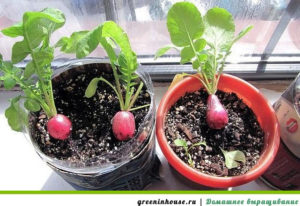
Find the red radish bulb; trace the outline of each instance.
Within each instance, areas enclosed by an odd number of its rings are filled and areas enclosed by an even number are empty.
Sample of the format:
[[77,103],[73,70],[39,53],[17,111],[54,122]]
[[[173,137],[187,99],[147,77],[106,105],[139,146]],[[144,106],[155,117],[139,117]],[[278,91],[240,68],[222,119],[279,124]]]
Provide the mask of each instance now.
[[122,141],[127,140],[133,137],[134,136],[135,128],[135,120],[134,116],[131,112],[127,111],[118,111],[113,118],[112,123],[112,128],[114,135],[118,140]]
[[56,139],[63,140],[67,139],[70,134],[71,130],[72,124],[68,117],[65,117],[67,116],[61,114],[57,114],[48,121],[47,126],[48,131],[51,136]]
[[207,100],[207,109],[206,120],[210,128],[215,129],[221,129],[225,127],[227,125],[228,121],[228,116],[227,112],[224,107],[220,102],[217,96],[213,94],[210,94]]

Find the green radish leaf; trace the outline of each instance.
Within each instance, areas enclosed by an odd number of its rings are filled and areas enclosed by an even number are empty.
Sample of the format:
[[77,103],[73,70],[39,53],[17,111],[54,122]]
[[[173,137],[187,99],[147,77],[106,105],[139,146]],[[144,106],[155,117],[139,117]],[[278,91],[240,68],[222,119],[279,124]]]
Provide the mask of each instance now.
[[194,43],[195,50],[198,52],[202,51],[205,47],[206,45],[206,41],[203,39],[197,39]]
[[172,43],[176,46],[182,47],[189,46],[191,41],[199,38],[203,35],[204,27],[201,15],[199,11],[195,5],[191,3],[187,2],[180,2],[173,5],[169,11],[167,17],[167,25],[170,35]]
[[[180,63],[182,64],[190,62],[192,62],[192,60],[196,55],[191,46],[187,46],[182,49],[180,54],[181,58],[181,59]],[[206,41],[203,39],[197,39],[194,43],[194,45],[193,45],[196,51],[196,52],[201,52],[205,47],[206,45]],[[197,56],[197,61],[203,62],[206,60],[206,55],[204,54],[200,54],[198,53]],[[199,67],[193,68],[195,69],[199,68],[200,65],[199,62],[198,63],[194,65]]]
[[105,50],[110,60],[111,64],[113,64],[117,63],[117,60],[118,58],[115,52],[113,47],[112,46],[112,45],[108,42],[112,40],[108,40],[111,38],[101,38],[100,43]]
[[59,28],[63,26],[65,22],[65,18],[63,13],[60,10],[56,9],[49,8],[45,9],[40,12],[25,12],[23,16],[23,27],[24,41],[25,41],[29,42],[31,50],[32,49],[34,49],[38,47],[44,39],[49,39],[50,34],[52,33]]
[[28,63],[27,64],[24,71],[24,78],[27,79],[31,77],[33,75],[35,71],[34,66],[32,61],[31,61]]
[[[121,52],[123,51],[121,51],[117,60],[117,65],[121,67],[122,68],[126,68],[128,67],[128,63],[126,58],[125,55]],[[124,73],[128,75],[130,75],[126,73],[126,71],[121,72]]]
[[95,29],[88,32],[79,39],[81,40],[78,40],[78,44],[76,46],[76,56],[77,58],[81,58],[85,57],[95,50],[99,44],[101,36],[101,26],[99,26],[95,28]]
[[120,26],[119,26],[114,22],[110,21],[106,21],[102,26],[102,37],[105,38],[110,38],[120,47],[122,54],[126,60],[127,62],[127,66],[125,72],[126,73],[122,72],[122,74],[128,75],[128,78],[122,80],[126,82],[126,83],[130,83],[131,81],[130,75],[134,74],[137,68],[137,59],[136,54],[132,51],[130,43],[127,35]]
[[202,142],[200,142],[193,144],[193,148],[195,146],[201,146],[199,145],[207,146],[206,142],[204,141]]
[[24,93],[26,97],[27,98],[34,99],[35,98],[32,90],[30,89],[24,89]]
[[12,129],[16,131],[22,131],[23,128],[21,122],[19,120],[19,114],[17,110],[12,106],[9,107],[9,108],[5,110],[5,115],[8,121],[8,123],[11,128]]
[[9,90],[15,87],[16,83],[17,83],[14,79],[9,76],[5,76],[4,78],[3,85],[4,83],[4,88],[8,90]]
[[238,167],[240,164],[239,162],[245,163],[246,161],[246,159],[244,153],[238,150],[230,151],[226,151],[221,149],[222,152],[225,158],[225,164],[228,169],[230,169]]
[[98,84],[98,83],[100,80],[100,78],[96,78],[92,79],[87,88],[85,92],[85,97],[90,98],[94,96],[95,95]]
[[75,32],[69,37],[62,37],[55,45],[55,47],[61,47],[60,50],[66,53],[74,53],[76,52],[77,44],[81,39],[85,37],[88,32],[89,31],[78,31],[80,32]]
[[9,126],[15,131],[22,131],[25,122],[26,124],[27,120],[27,117],[25,112],[19,105],[19,101],[21,97],[21,95],[10,100],[11,102],[11,103],[10,107],[5,110],[5,117],[7,118]]
[[191,60],[195,55],[195,54],[192,49],[191,46],[186,46],[188,47],[184,47],[181,51],[180,56],[181,56],[181,60],[180,63],[182,64],[190,62]]
[[32,112],[35,112],[40,111],[41,108],[40,105],[36,100],[32,99],[26,99],[26,101],[24,103],[24,107],[28,110]]
[[206,40],[207,44],[211,46],[212,48],[217,49],[221,48],[227,45],[231,45],[234,38],[235,26],[233,18],[231,14],[226,10],[222,8],[213,8],[209,10],[208,10],[205,16],[204,17],[204,26],[205,24],[204,39]]
[[117,47],[117,46],[113,40],[109,38],[106,38],[107,43],[114,49],[118,48]]
[[232,44],[236,42],[244,36],[251,30],[252,30],[253,26],[251,26],[253,25],[249,26],[242,30],[234,39]]
[[199,63],[198,59],[197,59],[193,61],[192,64],[193,69],[198,69],[200,66],[200,61]]
[[100,43],[106,51],[110,59],[110,61],[114,63],[117,59],[116,55],[114,51],[115,43],[119,45],[127,59],[128,56],[132,56],[131,52],[132,53],[128,38],[125,32],[114,22],[108,21],[92,30],[87,32],[87,31],[76,32],[72,34],[70,38],[62,38],[56,45],[56,47],[61,47],[61,51],[73,53],[73,50],[66,51],[66,46],[72,43],[76,45],[76,58],[82,58],[88,55],[95,50]]
[[213,79],[216,72],[214,65],[214,57],[212,55],[208,55],[207,57],[207,61],[205,63],[202,68],[202,71],[207,78],[209,79]]
[[[35,49],[33,52],[36,59],[35,60],[36,64],[41,68],[43,68],[50,65],[54,57],[54,49],[51,47],[47,47],[45,48]],[[47,74],[50,78],[51,77],[52,71],[51,69],[51,73],[50,76]]]
[[162,56],[163,55],[172,48],[177,48],[172,45],[167,45],[163,47],[158,50],[155,55],[154,60],[155,60]]
[[19,41],[21,42],[16,42],[13,47],[12,50],[12,63],[14,63],[15,64],[20,62],[26,58],[30,53],[30,49],[28,47],[27,43],[24,41]]
[[23,36],[23,26],[22,22],[20,22],[10,27],[6,28],[1,31],[4,35],[11,37],[14,37]]
[[203,54],[198,55],[198,58],[200,62],[206,62],[207,58],[208,58],[207,54],[201,53]]
[[182,139],[176,139],[174,142],[175,145],[178,146],[184,147],[188,147],[186,140]]

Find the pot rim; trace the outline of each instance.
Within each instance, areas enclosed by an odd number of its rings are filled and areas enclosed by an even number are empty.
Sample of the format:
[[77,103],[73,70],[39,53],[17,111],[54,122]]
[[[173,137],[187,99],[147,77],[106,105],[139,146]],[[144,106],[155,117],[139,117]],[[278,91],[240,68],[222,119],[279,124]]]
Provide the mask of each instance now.
[[[111,162],[99,165],[84,167],[75,167],[69,164],[65,164],[69,161],[64,160],[60,160],[50,157],[46,155],[41,151],[39,147],[32,138],[29,131],[26,131],[25,136],[28,135],[27,139],[29,139],[35,150],[42,160],[51,165],[61,170],[66,171],[71,173],[86,174],[104,174],[114,170],[126,164],[137,157],[140,153],[151,141],[152,136],[151,135],[155,127],[155,118],[151,118],[156,115],[155,106],[155,101],[154,96],[153,85],[151,79],[149,75],[145,70],[137,69],[136,73],[141,79],[146,87],[151,99],[149,110],[144,118],[144,122],[148,120],[150,127],[147,137],[148,141],[145,145],[145,140],[139,145],[140,149],[134,152],[130,152],[126,157],[119,158],[117,162]],[[54,71],[53,78],[70,69],[85,65],[92,64],[110,64],[108,59],[100,58],[85,58],[81,59],[76,59],[70,60],[58,66]],[[136,135],[131,139],[135,139],[136,142],[138,139],[143,132],[143,123],[137,129]]]
[[[221,74],[220,83],[224,80],[234,82],[239,84],[255,93],[256,97],[264,101],[270,116],[268,120],[273,123],[273,131],[265,131],[265,137],[268,135],[271,144],[267,143],[265,138],[264,147],[259,160],[253,168],[243,175],[228,177],[219,177],[206,174],[192,168],[180,159],[172,149],[168,143],[165,134],[164,129],[165,117],[171,106],[169,102],[172,97],[176,96],[174,102],[176,102],[181,96],[175,95],[182,87],[185,92],[197,91],[190,88],[192,84],[199,84],[199,88],[202,86],[199,80],[191,76],[188,77],[179,82],[167,91],[163,97],[157,109],[156,128],[156,134],[160,148],[171,166],[184,176],[189,179],[199,184],[217,188],[224,188],[241,185],[256,179],[265,172],[275,158],[280,142],[280,134],[278,120],[272,107],[261,93],[253,86],[244,80],[228,74]],[[247,104],[251,109],[253,108]],[[223,91],[223,88],[219,89]],[[228,91],[228,88],[224,89]],[[262,158],[263,154],[265,158]]]

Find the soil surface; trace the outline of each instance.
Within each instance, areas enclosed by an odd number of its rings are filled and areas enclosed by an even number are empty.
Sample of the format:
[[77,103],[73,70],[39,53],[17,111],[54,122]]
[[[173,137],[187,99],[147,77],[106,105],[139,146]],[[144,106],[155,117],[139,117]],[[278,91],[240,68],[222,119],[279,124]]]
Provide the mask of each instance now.
[[[240,99],[233,93],[225,93],[219,90],[216,94],[228,112],[229,122],[225,128],[218,130],[210,129],[206,122],[206,103],[208,96],[207,92],[203,89],[192,93],[188,93],[177,101],[171,108],[166,118],[165,131],[170,146],[181,159],[192,167],[206,174],[217,176],[235,176],[246,173],[257,163],[264,144],[264,133],[259,124],[252,110]],[[225,162],[223,154],[220,148],[227,151],[239,150],[243,152],[246,158],[246,163],[240,163],[238,168],[229,169],[225,166]],[[189,160],[188,155],[186,155],[184,148],[180,146],[176,146],[174,142],[177,139],[185,139],[190,149],[189,154],[191,155],[192,163]],[[190,145],[205,141],[207,146],[202,145],[193,147]]]
[[[59,83],[54,81],[53,83],[55,102],[58,113],[63,114],[70,118],[72,125],[72,133],[69,138],[63,141],[54,139],[49,136],[46,126],[48,120],[46,116],[42,111],[31,117],[31,130],[32,136],[37,143],[43,153],[51,157],[62,160],[69,160],[73,165],[80,166],[90,166],[101,163],[111,161],[104,156],[118,154],[119,148],[123,146],[128,141],[119,141],[115,139],[112,130],[111,121],[113,117],[120,109],[119,102],[115,93],[106,83],[99,82],[95,96],[88,98],[84,97],[85,90],[91,80],[95,77],[102,77],[114,84],[113,75],[109,72],[100,70],[96,68],[89,68],[84,71],[86,72],[70,71],[59,76]],[[149,104],[151,99],[144,86],[134,106],[134,107]],[[137,110],[132,112],[135,117],[137,130],[148,112],[148,107],[146,108]]]

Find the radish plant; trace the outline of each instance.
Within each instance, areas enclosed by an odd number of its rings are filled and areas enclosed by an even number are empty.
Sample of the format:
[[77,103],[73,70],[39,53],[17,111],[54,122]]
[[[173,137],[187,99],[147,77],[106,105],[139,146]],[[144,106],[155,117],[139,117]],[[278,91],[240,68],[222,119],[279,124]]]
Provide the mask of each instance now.
[[[10,89],[17,85],[24,91],[24,94],[11,99],[11,106],[5,111],[5,115],[11,128],[16,131],[21,131],[23,127],[28,121],[25,111],[20,107],[19,102],[22,98],[24,101],[24,106],[28,111],[35,112],[42,110],[45,112],[49,120],[47,127],[50,135],[55,138],[63,140],[69,136],[71,129],[71,122],[67,117],[61,114],[57,114],[53,94],[51,78],[52,74],[51,63],[53,59],[54,48],[49,45],[50,36],[53,32],[63,26],[65,22],[65,18],[62,12],[56,9],[47,8],[40,12],[28,12],[24,13],[22,22],[2,30],[3,34],[10,37],[22,37],[22,40],[17,42],[13,45],[11,62],[2,60],[2,55],[0,59],[0,71],[4,74],[0,78],[0,84],[2,80],[6,89]],[[24,60],[27,56],[31,56],[31,60],[27,64],[24,70],[13,65]]]
[[[95,95],[99,80],[100,81],[104,82],[111,87],[118,97],[121,111],[117,112],[113,118],[112,125],[113,133],[118,140],[126,140],[131,138],[134,136],[135,128],[135,119],[131,111],[150,106],[149,104],[136,107],[133,107],[143,86],[143,81],[137,82],[138,77],[135,73],[138,65],[136,55],[132,50],[127,34],[115,22],[107,21],[90,31],[86,31],[74,32],[71,36],[60,39],[56,46],[66,53],[76,53],[77,58],[82,58],[86,56],[96,49],[99,44],[104,48],[110,60],[115,81],[115,85],[108,81],[102,77],[97,77],[91,80],[85,92],[85,97],[90,98]],[[119,48],[119,52],[115,52],[117,45]],[[135,86],[138,84],[137,89]]]
[[[202,83],[209,95],[207,101],[207,106],[206,121],[209,127],[213,129],[222,129],[228,124],[228,115],[226,110],[219,100],[217,96],[215,95],[220,77],[224,69],[226,59],[230,53],[232,46],[236,42],[251,30],[253,26],[249,26],[243,30],[235,37],[235,24],[232,16],[227,10],[220,8],[213,8],[207,11],[206,15],[202,18],[201,14],[194,4],[187,2],[180,2],[173,5],[169,11],[167,17],[167,26],[171,39],[172,45],[168,45],[158,50],[155,56],[155,59],[166,53],[169,49],[173,48],[180,51],[181,58],[180,63],[192,63],[192,67],[197,71],[198,75],[192,75]],[[224,156],[226,167],[230,169],[239,166],[239,162],[245,162],[245,156],[242,152],[237,150],[233,151],[226,151],[220,148]],[[180,74],[173,79],[180,79],[189,74]],[[177,146],[182,146],[178,140],[174,140]],[[190,156],[187,151],[186,155]]]
[[207,11],[206,15],[202,18],[200,13],[196,6],[188,2],[180,2],[173,5],[173,6],[169,11],[167,17],[167,26],[173,45],[169,45],[162,48],[157,51],[155,58],[160,57],[170,49],[174,48],[180,51],[181,60],[181,64],[191,62],[193,69],[195,69],[199,75],[194,77],[198,79],[202,83],[209,95],[207,102],[207,111],[206,120],[210,128],[215,129],[221,129],[225,127],[228,122],[228,113],[215,94],[216,93],[219,80],[224,68],[226,59],[230,52],[232,45],[252,29],[252,26],[247,27],[236,36],[234,36],[235,30],[235,24],[232,16],[227,10],[220,8],[213,8]]

